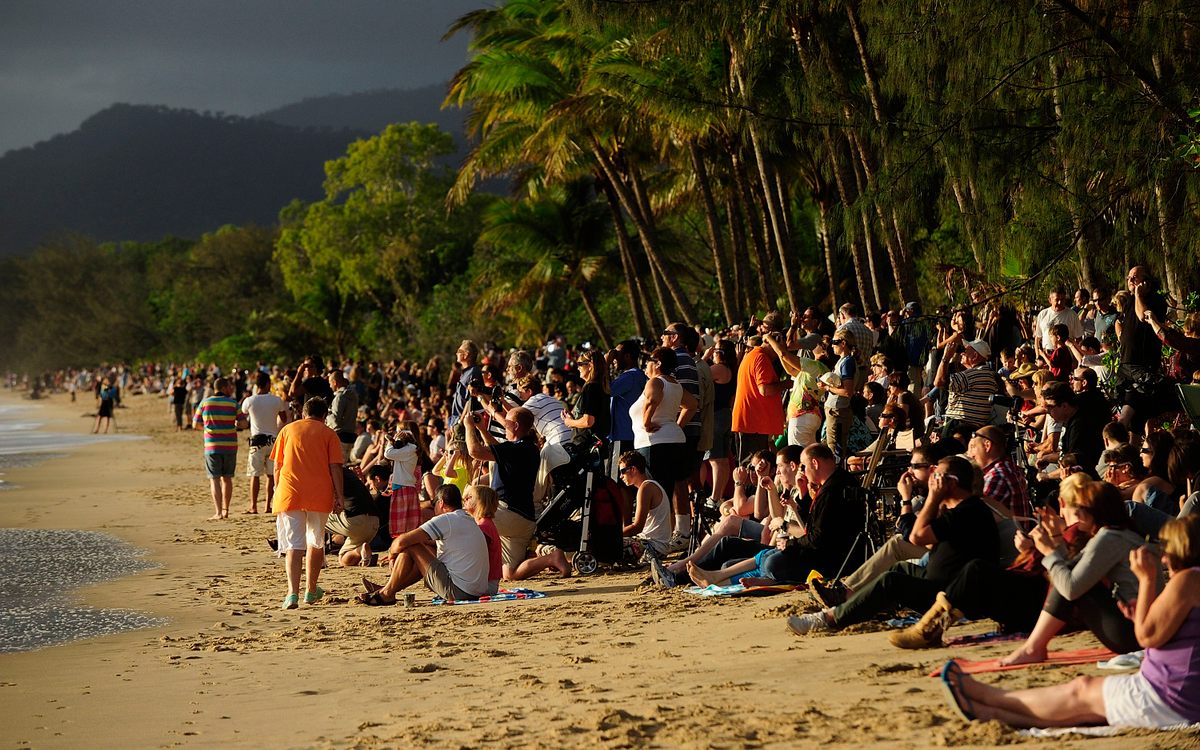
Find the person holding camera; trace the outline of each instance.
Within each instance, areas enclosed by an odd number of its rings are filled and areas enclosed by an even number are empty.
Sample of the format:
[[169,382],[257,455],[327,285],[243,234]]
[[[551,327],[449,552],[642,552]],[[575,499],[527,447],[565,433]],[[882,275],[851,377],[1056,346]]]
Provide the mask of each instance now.
[[259,370],[255,385],[255,394],[244,399],[239,408],[239,416],[247,415],[250,435],[248,442],[249,451],[246,475],[250,478],[250,504],[245,514],[257,514],[261,477],[266,476],[266,512],[271,513],[274,488],[274,467],[270,459],[271,448],[282,426],[288,423],[290,412],[287,402],[270,392],[270,375]]

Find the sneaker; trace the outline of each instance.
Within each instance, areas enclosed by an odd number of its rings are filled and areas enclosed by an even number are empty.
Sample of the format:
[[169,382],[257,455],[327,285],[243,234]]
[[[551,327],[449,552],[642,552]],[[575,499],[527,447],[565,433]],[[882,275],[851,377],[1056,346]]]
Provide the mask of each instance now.
[[796,635],[802,636],[813,632],[826,631],[831,629],[826,621],[823,612],[819,611],[817,612],[796,616],[792,616],[787,619],[787,625],[790,631]]
[[281,609],[288,610],[293,610],[298,608],[298,604],[299,596],[296,594],[289,594],[284,599],[281,605]]
[[687,552],[690,544],[690,535],[673,534],[667,544],[666,554],[673,554],[683,552]]
[[651,576],[654,582],[660,586],[670,588],[677,586],[676,575],[670,571],[656,558],[651,558],[650,563]]
[[817,601],[825,608],[832,609],[845,602],[848,597],[848,591],[842,583],[836,581],[827,585],[822,580],[814,579],[810,585],[810,590]]
[[317,586],[312,592],[306,592],[304,595],[304,600],[305,604],[310,605],[314,604],[323,597],[325,592],[321,587]]

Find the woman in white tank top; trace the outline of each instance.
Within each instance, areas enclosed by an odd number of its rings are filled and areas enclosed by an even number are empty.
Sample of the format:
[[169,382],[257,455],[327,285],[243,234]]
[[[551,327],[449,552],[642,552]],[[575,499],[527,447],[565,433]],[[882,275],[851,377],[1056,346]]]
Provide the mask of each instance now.
[[684,463],[686,446],[684,433],[681,426],[689,421],[698,407],[697,399],[679,384],[673,376],[676,365],[676,354],[671,348],[661,347],[653,352],[647,362],[645,369],[648,379],[642,394],[629,410],[634,434],[634,447],[646,458],[650,473],[663,489],[669,499],[672,495],[677,475]]

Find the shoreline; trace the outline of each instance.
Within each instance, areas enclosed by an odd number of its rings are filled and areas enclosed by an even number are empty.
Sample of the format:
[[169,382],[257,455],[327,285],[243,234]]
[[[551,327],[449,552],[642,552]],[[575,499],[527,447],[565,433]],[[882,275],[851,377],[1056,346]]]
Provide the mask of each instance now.
[[[0,700],[7,709],[5,744],[12,747],[197,747],[262,744],[288,748],[477,747],[813,747],[886,742],[902,749],[940,745],[978,747],[1037,741],[992,723],[968,725],[954,719],[929,671],[953,655],[985,658],[1007,653],[1012,643],[902,653],[871,629],[799,640],[785,631],[784,615],[814,608],[807,593],[727,600],[702,599],[679,591],[637,588],[645,572],[562,578],[538,577],[521,585],[548,593],[546,599],[451,607],[430,607],[428,591],[418,593],[419,607],[370,608],[351,603],[362,571],[328,568],[321,575],[326,601],[288,613],[277,608],[284,589],[282,565],[263,541],[274,532],[270,516],[244,516],[248,480],[237,476],[229,521],[205,522],[210,507],[198,433],[172,431],[165,402],[155,396],[134,396],[121,414],[122,426],[149,439],[72,448],[70,456],[10,470],[13,489],[0,494],[0,527],[101,530],[149,552],[145,559],[162,567],[74,591],[87,606],[131,609],[168,620],[164,625],[0,656]],[[988,675],[989,682],[1010,687],[1060,682],[1094,667],[1054,667]],[[1194,744],[1194,735],[1158,733],[1085,740],[1090,749]],[[57,413],[77,408],[61,393],[38,403]],[[1076,635],[1055,640],[1058,649],[1093,645],[1089,637]],[[985,632],[988,623],[977,623],[954,633]],[[385,571],[375,567],[367,574],[380,581]]]

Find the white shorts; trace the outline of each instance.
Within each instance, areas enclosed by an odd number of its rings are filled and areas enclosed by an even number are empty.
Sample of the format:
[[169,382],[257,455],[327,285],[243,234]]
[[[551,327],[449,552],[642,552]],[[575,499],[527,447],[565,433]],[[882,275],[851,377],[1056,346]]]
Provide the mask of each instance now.
[[319,512],[302,511],[279,512],[276,517],[278,548],[280,552],[310,548],[325,548],[325,528],[328,514]]
[[1130,674],[1105,677],[1102,688],[1107,722],[1110,726],[1146,728],[1162,728],[1191,723],[1165,704],[1140,672]]
[[270,457],[272,449],[271,445],[257,447],[250,447],[249,450],[246,474],[247,477],[256,477],[273,475],[274,465]]

